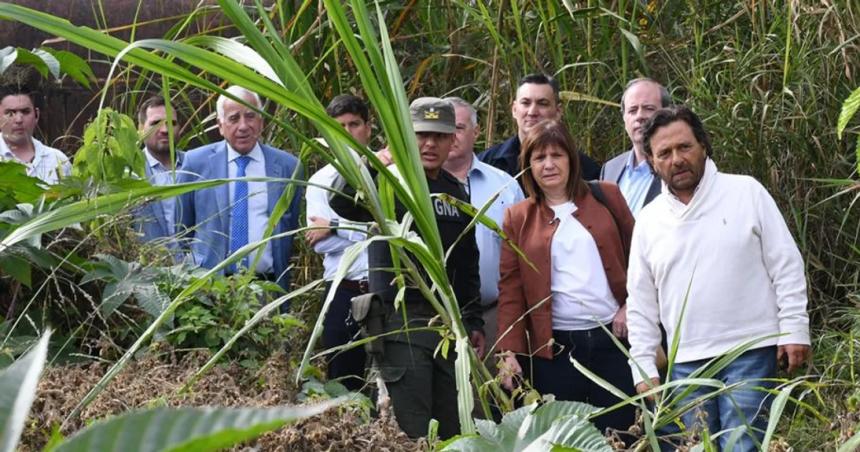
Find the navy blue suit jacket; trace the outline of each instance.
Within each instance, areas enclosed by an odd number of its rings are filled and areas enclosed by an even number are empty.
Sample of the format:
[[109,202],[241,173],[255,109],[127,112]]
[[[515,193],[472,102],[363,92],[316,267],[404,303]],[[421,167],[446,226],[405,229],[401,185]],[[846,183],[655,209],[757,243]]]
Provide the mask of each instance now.
[[[478,159],[483,162],[491,165],[506,172],[515,178],[522,169],[519,165],[519,157],[521,145],[518,135],[514,135],[513,137],[482,152],[478,155]],[[580,151],[579,155],[583,181],[598,180],[600,173],[600,166],[592,159]],[[521,179],[518,180],[522,186]]]
[[[228,184],[223,184],[216,187],[198,190],[181,195],[178,199],[176,210],[177,233],[190,228],[183,241],[190,242],[191,254],[195,263],[206,268],[213,268],[230,254],[230,215],[231,209]],[[187,182],[228,178],[227,159],[228,154],[225,140],[186,152],[181,172],[177,177],[178,182]],[[266,177],[302,179],[301,168],[296,172],[299,162],[295,156],[287,152],[261,144],[265,161]],[[292,246],[292,236],[272,240],[273,268],[278,284],[287,291],[289,287],[289,276],[287,272]],[[279,220],[272,234],[294,230],[298,227],[299,207],[302,191],[297,185],[289,209]],[[286,188],[286,182],[267,182],[268,211],[270,215]]]

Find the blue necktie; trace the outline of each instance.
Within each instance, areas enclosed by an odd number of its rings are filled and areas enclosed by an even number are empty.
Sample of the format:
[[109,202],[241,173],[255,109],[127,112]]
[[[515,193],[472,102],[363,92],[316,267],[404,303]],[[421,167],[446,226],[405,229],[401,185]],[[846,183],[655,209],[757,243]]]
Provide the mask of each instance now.
[[[232,226],[230,252],[232,253],[244,246],[248,244],[249,221],[248,220],[248,183],[244,181],[234,182],[234,191],[232,213]],[[251,159],[248,155],[243,155],[235,159],[237,167],[236,178],[242,178],[246,176],[246,168]],[[247,267],[246,259],[244,257],[241,265]],[[236,264],[232,264],[233,271],[236,271]]]

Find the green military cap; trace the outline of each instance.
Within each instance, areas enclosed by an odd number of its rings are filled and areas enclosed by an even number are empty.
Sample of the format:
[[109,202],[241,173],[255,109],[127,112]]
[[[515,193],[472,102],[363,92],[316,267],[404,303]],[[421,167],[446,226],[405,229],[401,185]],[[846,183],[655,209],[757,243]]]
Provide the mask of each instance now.
[[456,130],[455,110],[453,104],[447,101],[434,97],[422,97],[414,100],[410,106],[410,111],[414,132],[434,132],[446,134],[454,134]]

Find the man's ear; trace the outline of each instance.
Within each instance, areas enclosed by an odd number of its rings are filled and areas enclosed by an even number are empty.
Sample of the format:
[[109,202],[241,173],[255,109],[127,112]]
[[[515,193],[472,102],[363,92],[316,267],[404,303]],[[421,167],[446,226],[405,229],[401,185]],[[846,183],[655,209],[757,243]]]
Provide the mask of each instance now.
[[40,116],[40,112],[39,108],[35,107],[34,108],[34,114],[36,122],[38,122]]

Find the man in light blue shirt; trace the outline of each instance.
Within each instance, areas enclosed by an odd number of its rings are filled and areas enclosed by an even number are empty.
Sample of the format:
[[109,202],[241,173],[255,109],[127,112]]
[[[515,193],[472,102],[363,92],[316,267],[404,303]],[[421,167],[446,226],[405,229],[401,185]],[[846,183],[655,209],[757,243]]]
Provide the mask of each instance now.
[[646,159],[642,137],[645,124],[657,110],[670,105],[671,98],[666,88],[650,78],[639,78],[629,81],[621,98],[621,109],[626,131],[632,143],[632,149],[606,162],[601,171],[600,179],[617,183],[635,218],[639,211],[660,193],[661,186],[660,179],[656,177]]
[[[524,195],[518,183],[507,173],[479,160],[474,152],[474,144],[480,132],[477,122],[477,113],[472,105],[459,97],[444,98],[455,106],[456,133],[454,143],[443,168],[463,183],[472,205],[479,209],[498,193],[497,197],[486,211],[485,215],[495,221],[498,226],[502,225],[504,212],[506,208],[524,199]],[[497,324],[496,320],[501,239],[497,233],[479,223],[476,227],[476,239],[480,255],[480,283],[481,303],[484,308],[483,318],[485,323],[484,329],[488,348],[495,344]],[[493,350],[485,350],[488,354]]]
[[[175,168],[180,167],[185,153],[176,149],[172,157],[170,150],[170,138],[171,134],[168,128],[168,121],[172,129],[174,140],[177,135],[177,127],[175,110],[171,109],[174,113],[172,122],[167,120],[167,110],[164,98],[159,95],[154,95],[141,103],[138,109],[138,125],[144,146],[143,152],[146,159],[145,176],[152,185],[163,186],[175,183]],[[143,235],[143,240],[147,242],[173,236],[175,232],[174,222],[175,198],[151,202],[138,209],[135,213],[136,221]]]

